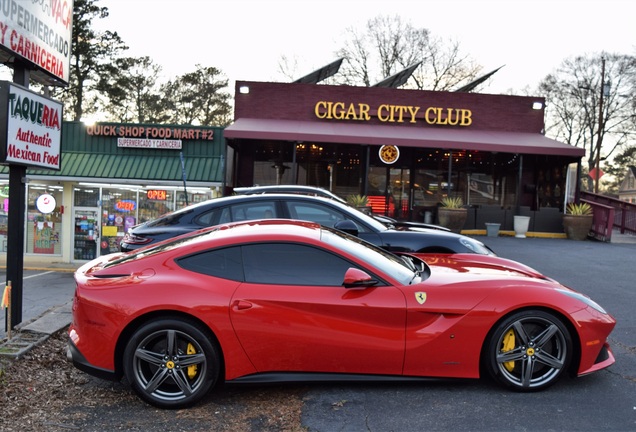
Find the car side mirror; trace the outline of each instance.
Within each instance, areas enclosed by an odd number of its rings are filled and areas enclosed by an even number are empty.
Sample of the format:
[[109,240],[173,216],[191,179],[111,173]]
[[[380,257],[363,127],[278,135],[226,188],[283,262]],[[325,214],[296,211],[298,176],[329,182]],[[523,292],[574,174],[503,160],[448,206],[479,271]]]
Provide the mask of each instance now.
[[367,273],[359,269],[353,268],[349,268],[346,272],[344,277],[343,286],[346,288],[364,288],[373,286],[378,284],[378,280],[374,279]]
[[357,226],[354,221],[348,220],[343,220],[335,223],[334,228],[338,230],[357,237],[359,233],[359,231]]

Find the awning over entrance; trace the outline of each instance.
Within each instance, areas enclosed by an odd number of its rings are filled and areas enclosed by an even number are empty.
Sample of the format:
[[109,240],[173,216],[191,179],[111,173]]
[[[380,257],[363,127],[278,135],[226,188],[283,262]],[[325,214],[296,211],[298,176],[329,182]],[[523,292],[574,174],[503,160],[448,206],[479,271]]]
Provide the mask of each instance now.
[[581,157],[585,155],[584,149],[565,144],[536,133],[468,130],[400,126],[326,122],[316,122],[285,120],[240,118],[224,130],[224,137],[228,139],[251,139],[335,143],[369,145],[391,145],[411,147],[453,149],[511,153]]

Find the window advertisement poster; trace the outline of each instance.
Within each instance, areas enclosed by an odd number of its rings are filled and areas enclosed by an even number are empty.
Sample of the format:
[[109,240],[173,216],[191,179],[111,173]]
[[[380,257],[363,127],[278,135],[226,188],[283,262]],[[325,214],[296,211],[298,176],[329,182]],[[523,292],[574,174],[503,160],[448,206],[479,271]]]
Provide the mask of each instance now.
[[62,104],[9,82],[0,82],[0,162],[51,169],[60,171],[61,153]]

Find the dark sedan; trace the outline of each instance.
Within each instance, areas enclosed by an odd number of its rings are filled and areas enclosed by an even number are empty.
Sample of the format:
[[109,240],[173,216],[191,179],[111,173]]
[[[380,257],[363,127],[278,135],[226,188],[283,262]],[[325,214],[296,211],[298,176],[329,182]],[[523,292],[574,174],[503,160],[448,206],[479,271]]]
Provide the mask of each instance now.
[[245,195],[229,196],[210,200],[183,208],[134,227],[127,232],[121,243],[121,251],[128,251],[179,235],[206,227],[230,222],[274,218],[297,219],[315,222],[353,234],[371,243],[393,252],[444,253],[471,253],[494,255],[493,251],[478,240],[458,234],[434,229],[392,229],[369,216],[347,205],[332,199],[294,194],[265,194],[263,195]]

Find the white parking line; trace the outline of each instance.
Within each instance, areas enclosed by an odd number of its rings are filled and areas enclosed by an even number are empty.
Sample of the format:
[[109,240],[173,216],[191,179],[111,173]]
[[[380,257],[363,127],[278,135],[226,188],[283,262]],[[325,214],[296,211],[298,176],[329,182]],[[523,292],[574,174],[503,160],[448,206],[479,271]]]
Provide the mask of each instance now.
[[51,273],[53,273],[53,271],[47,271],[45,272],[36,274],[28,276],[23,277],[23,279],[27,279],[44,275]]

